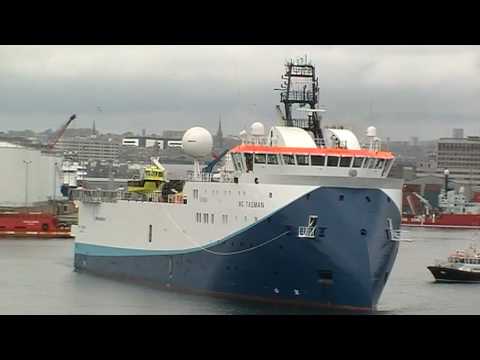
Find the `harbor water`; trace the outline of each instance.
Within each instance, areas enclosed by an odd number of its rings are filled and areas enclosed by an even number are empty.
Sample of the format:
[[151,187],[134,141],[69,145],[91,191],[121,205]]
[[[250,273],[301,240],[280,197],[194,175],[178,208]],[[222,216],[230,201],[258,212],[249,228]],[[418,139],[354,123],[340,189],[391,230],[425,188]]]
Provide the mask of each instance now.
[[[173,292],[132,283],[99,277],[84,273],[73,272],[73,240],[1,239],[0,244],[0,314],[186,314],[217,314],[221,315],[236,314],[332,314],[332,312],[318,309],[308,309],[277,306]],[[405,229],[404,236],[414,241],[401,243],[397,260],[379,303],[377,314],[480,314],[480,304],[473,300],[480,289],[480,284],[445,284],[435,283],[432,276],[426,267],[438,259],[444,259],[451,252],[457,249],[463,249],[472,243],[480,243],[480,235],[478,231],[468,230]]]

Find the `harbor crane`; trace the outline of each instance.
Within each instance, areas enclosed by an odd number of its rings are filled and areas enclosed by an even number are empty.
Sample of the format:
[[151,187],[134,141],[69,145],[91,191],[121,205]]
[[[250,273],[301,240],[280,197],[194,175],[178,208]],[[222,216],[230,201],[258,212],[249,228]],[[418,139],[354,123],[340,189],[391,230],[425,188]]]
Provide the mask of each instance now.
[[60,128],[49,138],[48,142],[45,147],[47,151],[52,151],[55,146],[59,140],[63,135],[70,124],[76,117],[76,113],[70,116],[70,117],[61,128]]
[[411,193],[415,196],[425,205],[426,213],[427,217],[429,215],[430,211],[433,211],[433,208],[428,200],[423,197],[417,193],[415,192]]

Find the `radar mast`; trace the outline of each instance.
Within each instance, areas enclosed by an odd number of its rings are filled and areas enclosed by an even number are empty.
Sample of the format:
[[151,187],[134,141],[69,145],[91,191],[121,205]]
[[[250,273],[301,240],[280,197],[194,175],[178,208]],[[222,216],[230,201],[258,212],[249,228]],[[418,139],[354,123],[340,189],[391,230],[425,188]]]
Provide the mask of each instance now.
[[[315,67],[308,61],[307,56],[294,60],[288,61],[285,65],[285,73],[282,77],[283,82],[281,85],[281,100],[285,107],[285,122],[286,126],[302,128],[313,133],[314,139],[317,145],[323,142],[323,138],[320,126],[321,118],[319,112],[324,111],[318,108],[319,94],[318,79],[315,74]],[[307,115],[307,118],[295,118],[292,116],[292,106],[297,103],[299,107],[293,110],[300,110]]]

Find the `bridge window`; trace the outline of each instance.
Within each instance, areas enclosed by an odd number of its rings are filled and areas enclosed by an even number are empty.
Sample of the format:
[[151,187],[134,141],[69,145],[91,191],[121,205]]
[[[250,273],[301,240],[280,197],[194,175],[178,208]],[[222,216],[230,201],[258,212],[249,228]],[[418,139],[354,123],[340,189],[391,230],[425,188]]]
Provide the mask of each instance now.
[[311,165],[314,166],[324,166],[325,164],[325,156],[321,156],[313,155],[311,157]]
[[243,170],[242,155],[238,153],[233,153],[232,155],[233,161],[235,168],[237,171],[241,171]]
[[265,164],[266,162],[266,155],[264,154],[255,154],[255,163],[258,164]]
[[356,168],[361,168],[364,160],[366,158],[360,157],[355,157],[353,163],[353,167]]
[[370,165],[373,164],[375,160],[376,159],[370,158],[366,158],[364,164],[363,163],[363,168],[369,168],[373,167]]
[[246,164],[247,172],[249,171],[253,171],[253,154],[247,153],[245,155],[245,160]]
[[295,160],[293,155],[289,155],[289,154],[287,155],[283,155],[283,159],[285,164],[288,165],[295,165]]
[[327,159],[327,166],[336,167],[338,166],[339,161],[339,157],[337,156],[328,156]]
[[297,163],[297,165],[308,166],[309,164],[309,156],[307,155],[296,155]]
[[376,166],[375,164],[375,169],[380,169],[378,170],[382,169],[383,166],[385,161],[384,159],[377,159]]
[[390,164],[392,160],[389,159],[385,161],[385,165],[383,171],[382,170],[382,175],[383,177],[388,170],[390,165]]
[[375,168],[376,159],[374,158],[369,158],[368,164],[368,168],[371,169]]
[[278,163],[278,156],[275,154],[267,154],[267,163],[273,165],[278,165],[279,161]]
[[340,167],[350,167],[351,162],[352,158],[353,157],[341,157],[340,160]]

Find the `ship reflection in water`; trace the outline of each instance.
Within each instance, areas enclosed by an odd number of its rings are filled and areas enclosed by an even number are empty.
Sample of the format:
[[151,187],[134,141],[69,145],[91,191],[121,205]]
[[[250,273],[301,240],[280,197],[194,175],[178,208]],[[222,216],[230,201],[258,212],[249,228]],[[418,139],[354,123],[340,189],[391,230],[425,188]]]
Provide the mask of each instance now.
[[[320,309],[297,308],[254,303],[167,291],[128,282],[115,281],[88,274],[79,274],[72,271],[73,251],[73,241],[68,239],[50,240],[12,240],[0,240],[0,262],[4,271],[0,272],[0,281],[3,285],[0,290],[0,314],[237,314],[331,314],[333,312]],[[457,249],[467,248],[478,237],[476,231],[468,230],[445,230],[416,228],[409,230],[409,237],[415,241],[400,243],[400,250],[389,281],[380,299],[377,314],[480,314],[480,305],[471,301],[480,288],[478,284],[435,283],[434,278],[426,267],[436,259],[440,259]],[[337,311],[333,314],[349,314]]]

